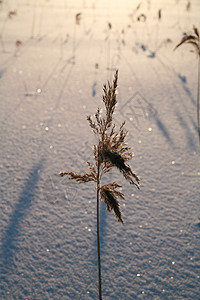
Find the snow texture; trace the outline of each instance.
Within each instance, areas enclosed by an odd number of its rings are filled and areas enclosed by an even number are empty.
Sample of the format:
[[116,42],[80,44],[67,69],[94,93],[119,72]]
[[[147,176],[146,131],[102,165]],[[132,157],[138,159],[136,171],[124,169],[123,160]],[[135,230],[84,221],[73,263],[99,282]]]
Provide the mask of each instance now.
[[[126,195],[126,201],[120,201],[125,225],[117,222],[113,214],[106,211],[105,205],[101,202],[100,213],[101,220],[100,229],[101,239],[103,299],[200,299],[199,279],[200,259],[199,233],[200,229],[199,193],[200,181],[200,148],[198,142],[196,114],[197,58],[188,44],[172,51],[185,32],[192,30],[193,24],[200,29],[200,0],[186,1],[171,0],[161,1],[117,1],[13,0],[2,0],[0,4],[0,166],[1,170],[0,207],[0,299],[27,299],[31,300],[52,299],[98,299],[97,255],[96,246],[96,210],[95,187],[91,184],[78,184],[59,177],[59,171],[71,170],[78,173],[87,169],[86,161],[92,158],[92,146],[95,140],[86,120],[87,114],[94,114],[97,107],[101,105],[103,84],[112,79],[116,68],[119,69],[118,103],[114,121],[119,126],[125,119],[129,145],[133,147],[135,155],[131,163],[133,170],[141,177],[141,191],[125,183],[120,174],[114,172],[103,179],[108,183],[115,180],[123,184],[123,191]],[[80,16],[76,24],[75,17],[79,12]]]

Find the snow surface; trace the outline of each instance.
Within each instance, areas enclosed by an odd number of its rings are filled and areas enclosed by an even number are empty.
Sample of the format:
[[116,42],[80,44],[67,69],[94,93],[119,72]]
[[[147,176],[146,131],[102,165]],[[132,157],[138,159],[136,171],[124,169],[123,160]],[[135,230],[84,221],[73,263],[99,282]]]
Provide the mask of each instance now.
[[[87,170],[86,160],[91,159],[94,138],[86,120],[86,115],[93,114],[101,102],[103,84],[112,79],[115,69],[119,69],[118,105],[115,116],[117,126],[126,118],[126,128],[129,132],[128,142],[136,155],[130,164],[141,179],[141,191],[125,183],[120,174],[114,172],[105,178],[105,182],[117,181],[123,184],[123,191],[126,195],[126,201],[120,201],[125,225],[117,222],[113,214],[106,211],[105,205],[101,202],[101,239],[103,299],[200,299],[199,279],[200,261],[200,246],[199,239],[200,223],[199,198],[200,176],[199,151],[196,116],[197,58],[189,46],[182,46],[173,53],[173,49],[184,33],[190,31],[194,25],[200,28],[200,0],[190,1],[191,6],[186,10],[188,1],[129,1],[125,1],[3,0],[0,6],[0,111],[1,132],[0,165],[1,170],[0,235],[0,299],[98,299],[96,235],[96,208],[95,189],[92,184],[79,185],[58,176],[60,171],[71,170],[78,172]],[[81,13],[80,25],[74,23],[76,13]],[[136,21],[142,13],[148,18],[144,21]],[[158,21],[158,9],[163,17]],[[112,26],[109,30],[108,21]],[[140,2],[140,8],[135,10]]]

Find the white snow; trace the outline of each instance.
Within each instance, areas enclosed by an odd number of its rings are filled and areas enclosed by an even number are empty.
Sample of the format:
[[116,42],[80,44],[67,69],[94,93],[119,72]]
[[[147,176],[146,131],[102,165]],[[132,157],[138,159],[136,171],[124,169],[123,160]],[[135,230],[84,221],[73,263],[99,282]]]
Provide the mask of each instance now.
[[[98,299],[96,235],[96,210],[95,187],[91,184],[80,185],[59,177],[59,171],[70,170],[78,173],[87,170],[87,160],[91,160],[94,138],[86,119],[87,114],[93,115],[97,107],[102,105],[101,101],[103,84],[112,79],[115,69],[119,69],[118,103],[115,119],[117,125],[126,120],[126,128],[129,132],[128,142],[135,152],[131,165],[141,179],[141,191],[137,190],[125,182],[119,173],[114,172],[104,179],[107,183],[115,180],[123,184],[123,191],[126,195],[126,201],[120,201],[125,225],[117,222],[113,214],[106,211],[105,205],[101,202],[101,239],[103,299],[200,299],[199,281],[200,245],[199,241],[200,219],[199,201],[200,197],[200,149],[198,141],[196,114],[197,69],[197,58],[189,46],[182,46],[174,52],[174,48],[185,32],[191,31],[193,24],[200,29],[200,0],[182,1],[175,0],[161,1],[98,0],[94,1],[36,0],[2,0],[0,6],[0,137],[1,198],[0,205],[0,299]],[[74,23],[76,13],[81,13],[80,25]],[[136,20],[142,13],[147,17],[145,22]],[[163,17],[158,21],[158,9]],[[192,7],[185,10],[189,1]],[[108,21],[112,26],[109,30]],[[140,2],[140,8],[135,10]]]

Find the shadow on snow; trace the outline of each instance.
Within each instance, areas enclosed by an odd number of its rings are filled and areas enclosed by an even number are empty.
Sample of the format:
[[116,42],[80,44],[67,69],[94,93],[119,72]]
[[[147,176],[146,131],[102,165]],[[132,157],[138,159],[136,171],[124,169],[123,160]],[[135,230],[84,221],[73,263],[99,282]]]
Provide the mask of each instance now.
[[26,217],[30,209],[35,198],[35,191],[37,188],[37,184],[39,180],[39,171],[42,167],[44,161],[42,160],[30,170],[28,177],[25,182],[23,189],[15,206],[10,218],[9,222],[2,239],[2,245],[0,254],[2,262],[3,267],[7,269],[12,266],[13,262],[13,257],[14,253],[17,249],[17,245],[16,245],[18,237],[20,234],[21,224],[22,220]]

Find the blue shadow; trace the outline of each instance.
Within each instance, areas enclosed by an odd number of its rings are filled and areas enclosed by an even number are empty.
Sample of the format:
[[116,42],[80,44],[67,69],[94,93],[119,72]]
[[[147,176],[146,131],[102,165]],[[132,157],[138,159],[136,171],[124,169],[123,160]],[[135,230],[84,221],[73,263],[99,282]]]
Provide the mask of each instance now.
[[43,159],[39,163],[30,170],[29,175],[25,182],[23,189],[16,204],[12,213],[7,227],[4,233],[2,240],[2,245],[0,253],[1,258],[3,266],[7,269],[12,266],[13,262],[13,257],[14,253],[17,249],[17,245],[16,245],[18,237],[20,234],[21,224],[22,220],[26,217],[31,208],[33,202],[35,198],[35,193],[40,176],[38,171],[42,169],[43,163]]
[[162,121],[156,116],[155,119],[156,123],[158,127],[158,128],[169,143],[172,143],[172,141],[169,133],[166,127]]

